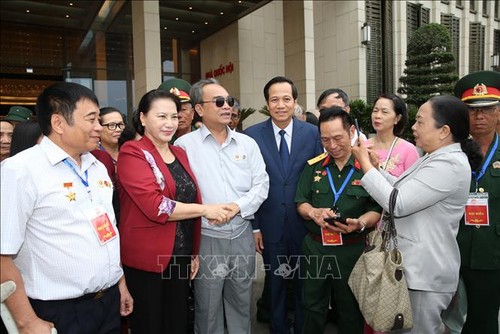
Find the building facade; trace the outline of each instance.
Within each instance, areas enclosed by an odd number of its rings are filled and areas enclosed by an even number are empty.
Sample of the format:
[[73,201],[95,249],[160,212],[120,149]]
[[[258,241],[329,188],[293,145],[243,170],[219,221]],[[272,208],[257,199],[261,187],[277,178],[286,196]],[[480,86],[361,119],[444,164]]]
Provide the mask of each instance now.
[[[200,1],[135,1],[91,1],[93,11],[86,9],[69,15],[86,17],[64,30],[43,21],[34,26],[20,15],[27,10],[23,7],[16,8],[15,1],[4,1],[2,5],[1,72],[1,105],[23,104],[33,105],[39,92],[52,81],[71,80],[87,85],[96,91],[102,106],[114,106],[130,115],[144,93],[158,86],[162,81],[175,76],[194,82],[201,78],[214,77],[241,101],[242,106],[260,109],[265,103],[262,90],[266,82],[273,76],[284,75],[293,79],[299,90],[299,103],[309,110],[314,109],[317,96],[325,89],[335,87],[343,88],[352,99],[362,99],[370,103],[382,92],[396,92],[403,72],[408,42],[413,31],[426,23],[441,23],[449,29],[452,40],[452,48],[459,77],[476,70],[497,69],[500,52],[500,15],[499,0],[438,0],[412,1],[381,0],[339,1],[206,1],[204,9]],[[35,43],[27,31],[36,34],[39,44],[29,52],[39,51],[39,56],[34,60],[17,44]],[[245,127],[265,118],[259,112],[245,120]],[[52,18],[58,8],[48,5]],[[33,73],[23,73],[25,69],[31,68]],[[31,15],[39,8],[29,10]]]

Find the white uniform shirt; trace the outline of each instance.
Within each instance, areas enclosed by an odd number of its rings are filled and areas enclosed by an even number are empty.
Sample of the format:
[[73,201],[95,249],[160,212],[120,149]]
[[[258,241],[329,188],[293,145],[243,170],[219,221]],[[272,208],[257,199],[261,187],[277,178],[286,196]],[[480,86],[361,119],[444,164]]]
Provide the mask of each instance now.
[[14,255],[14,261],[22,276],[27,294],[31,299],[56,300],[74,298],[115,285],[123,273],[120,264],[119,241],[118,237],[103,245],[100,244],[85,213],[99,202],[105,209],[111,222],[116,225],[112,202],[112,184],[105,168],[92,154],[86,153],[81,156],[81,168],[75,165],[75,169],[85,180],[85,171],[87,171],[89,187],[91,191],[92,202],[84,185],[76,173],[64,163],[64,159],[72,160],[65,152],[45,136],[41,143],[14,156],[3,161],[1,168],[1,255]]
[[267,197],[269,188],[269,177],[266,171],[266,166],[257,143],[250,137],[244,134],[228,130],[228,135],[222,146],[217,142],[209,130],[203,125],[200,129],[182,136],[175,141],[175,145],[185,148],[192,169],[200,189],[203,204],[218,204],[234,202],[240,207],[240,214],[236,215],[228,224],[212,225],[204,218],[202,218],[202,234],[217,238],[234,239],[244,232],[249,223],[249,220],[254,219],[254,214]]

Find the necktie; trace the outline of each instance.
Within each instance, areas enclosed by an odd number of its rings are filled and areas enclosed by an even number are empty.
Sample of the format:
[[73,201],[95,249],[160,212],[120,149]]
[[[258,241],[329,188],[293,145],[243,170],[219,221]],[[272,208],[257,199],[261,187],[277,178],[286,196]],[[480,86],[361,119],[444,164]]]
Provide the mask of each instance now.
[[287,172],[288,168],[289,156],[289,152],[287,143],[285,139],[285,134],[286,134],[285,130],[280,130],[279,133],[281,137],[280,145],[279,150],[280,157],[284,171]]

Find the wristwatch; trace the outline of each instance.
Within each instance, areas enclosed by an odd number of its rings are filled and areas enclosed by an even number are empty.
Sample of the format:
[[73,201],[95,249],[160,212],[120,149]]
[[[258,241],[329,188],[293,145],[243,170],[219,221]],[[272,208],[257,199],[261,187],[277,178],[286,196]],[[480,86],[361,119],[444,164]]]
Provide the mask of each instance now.
[[361,224],[361,229],[356,232],[361,233],[365,230],[366,226],[366,223],[364,221],[360,220],[359,221],[360,226]]

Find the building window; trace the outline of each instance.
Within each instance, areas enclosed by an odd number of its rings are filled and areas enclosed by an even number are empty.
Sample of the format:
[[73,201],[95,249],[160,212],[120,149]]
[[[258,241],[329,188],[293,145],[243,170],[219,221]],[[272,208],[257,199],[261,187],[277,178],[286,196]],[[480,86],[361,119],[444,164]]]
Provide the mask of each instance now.
[[480,24],[479,22],[471,22],[470,25],[469,51],[469,72],[473,72],[485,69],[484,68],[484,59],[485,37],[485,26]]
[[441,24],[445,26],[449,31],[451,39],[451,51],[455,58],[454,62],[456,69],[457,74],[458,72],[460,61],[460,50],[459,46],[460,40],[460,22],[459,18],[455,17],[454,15],[446,14],[441,14]]
[[475,0],[469,0],[470,6],[470,11],[474,13],[475,13],[477,9],[476,10],[476,5]]
[[449,5],[450,1],[448,0],[441,0],[441,3]]
[[494,5],[494,16],[496,20],[500,19],[500,0],[495,0]]
[[161,38],[162,79],[162,82],[175,77],[181,78],[191,83],[198,81],[201,76],[200,69],[199,43],[185,39],[172,38],[162,31]]
[[395,92],[394,79],[394,70],[393,33],[392,21],[393,16],[392,11],[392,1],[380,0],[366,0],[365,4],[366,8],[366,21],[371,28],[372,35],[371,41],[367,46],[367,102],[370,104],[383,92],[391,93]]
[[[500,30],[495,29],[494,31],[493,38],[493,55],[500,55]],[[494,69],[492,70],[500,72],[500,66],[497,66],[492,68]]]
[[488,2],[490,1],[486,0],[482,0],[482,12],[483,16],[484,16],[488,17],[489,16],[488,9]]
[[412,36],[413,31],[422,26],[430,22],[430,9],[422,6],[421,4],[407,3],[407,44]]
[[462,9],[463,7],[463,1],[461,0],[456,0],[456,7]]

